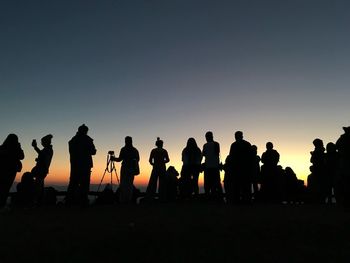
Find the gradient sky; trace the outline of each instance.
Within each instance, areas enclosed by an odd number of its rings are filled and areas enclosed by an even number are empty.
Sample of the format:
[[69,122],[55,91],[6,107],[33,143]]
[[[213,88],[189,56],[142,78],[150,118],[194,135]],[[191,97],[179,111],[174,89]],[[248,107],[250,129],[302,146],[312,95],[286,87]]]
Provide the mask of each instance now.
[[67,184],[69,176],[68,142],[83,122],[90,128],[89,134],[94,140],[98,152],[94,159],[92,182],[97,184],[103,175],[107,150],[119,151],[127,135],[132,136],[141,156],[141,175],[135,180],[138,185],[148,181],[151,168],[147,159],[158,135],[162,138],[171,158],[170,164],[181,170],[181,152],[189,137],[195,137],[200,148],[205,142],[204,135],[207,130],[213,131],[215,139],[220,143],[222,161],[227,155],[236,130],[243,130],[245,139],[258,146],[259,155],[263,152],[267,141],[272,141],[282,157],[280,165],[292,167],[300,179],[307,179],[312,139],[319,137],[325,142],[334,141],[342,134],[342,126],[349,126],[350,70],[350,5],[347,1],[325,0],[250,0],[235,1],[213,0],[184,0],[102,1],[82,0],[32,1],[1,0],[0,5],[0,104],[1,142],[10,132],[18,135],[26,156],[23,171],[30,170],[35,163],[36,154],[30,145],[33,138],[39,139],[49,133],[53,134],[54,155],[47,183]]

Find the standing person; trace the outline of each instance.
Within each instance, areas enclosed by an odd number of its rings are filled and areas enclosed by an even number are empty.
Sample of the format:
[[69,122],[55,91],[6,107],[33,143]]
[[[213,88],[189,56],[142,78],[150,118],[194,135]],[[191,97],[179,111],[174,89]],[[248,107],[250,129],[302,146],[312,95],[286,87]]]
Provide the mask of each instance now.
[[344,132],[336,142],[336,146],[338,151],[339,157],[339,173],[337,181],[336,188],[337,202],[341,203],[348,207],[350,206],[350,189],[349,191],[350,183],[350,127],[343,127]]
[[89,203],[88,198],[90,183],[91,169],[93,165],[92,155],[96,155],[96,149],[93,142],[93,139],[87,135],[88,131],[88,127],[84,124],[79,127],[77,132],[75,136],[69,141],[69,148],[71,168],[70,179],[67,192],[66,201],[67,204],[71,204],[78,203],[83,205],[87,205]]
[[204,164],[204,187],[205,193],[210,200],[212,198],[217,199],[222,199],[222,189],[220,175],[220,146],[218,142],[214,141],[213,134],[210,130],[205,135],[207,143],[204,144],[202,154],[205,159]]
[[280,157],[278,151],[274,149],[274,146],[272,142],[266,142],[266,150],[261,157],[261,161],[263,164],[261,168],[261,197],[266,201],[280,201],[281,197],[280,180],[281,180],[280,175],[280,170],[278,169],[278,165]]
[[37,145],[35,138],[32,142],[32,146],[37,153],[38,153],[38,157],[36,159],[36,164],[32,170],[31,171],[32,175],[35,179],[35,196],[34,201],[37,205],[38,204],[43,201],[44,193],[44,180],[49,172],[49,169],[51,162],[53,154],[53,149],[51,143],[52,137],[54,137],[50,134],[45,136],[41,139],[41,143],[43,147],[43,149],[39,149]]
[[9,134],[3,143],[0,147],[0,208],[3,208],[6,204],[8,194],[16,176],[16,173],[21,171],[22,167],[21,160],[25,159],[24,158],[24,153],[18,140],[17,135],[13,134]]
[[158,137],[155,144],[157,147],[153,149],[150,154],[149,161],[153,167],[150,178],[149,183],[147,187],[146,194],[147,198],[150,199],[154,198],[155,193],[156,193],[158,177],[159,179],[159,197],[163,202],[166,198],[166,165],[170,160],[167,151],[163,147],[163,141]]
[[197,145],[195,138],[189,138],[185,147],[182,152],[182,160],[183,164],[181,172],[181,183],[182,193],[183,197],[190,197],[193,192],[197,196],[199,193],[198,180],[200,169],[201,162],[202,158],[202,153],[200,149]]
[[232,195],[234,203],[239,203],[241,202],[246,204],[251,202],[252,172],[253,174],[254,164],[256,154],[254,154],[251,144],[243,139],[243,132],[237,131],[235,134],[235,141],[231,145],[229,154],[231,158],[232,180],[232,186],[231,188],[233,191]]
[[252,169],[253,167],[252,174],[252,180],[253,190],[254,192],[253,194],[255,201],[258,197],[259,188],[258,184],[260,183],[260,161],[261,159],[257,152],[257,150],[258,150],[256,145],[252,145],[252,149],[254,157],[253,164]]
[[120,150],[119,157],[115,158],[115,157],[111,159],[118,162],[122,161],[121,167],[120,178],[120,194],[119,199],[120,203],[131,203],[133,199],[133,186],[134,176],[139,174],[139,163],[138,165],[140,159],[138,150],[134,146],[133,148],[132,137],[128,136],[125,139],[125,146]]
[[339,155],[335,144],[331,142],[330,142],[326,145],[325,164],[325,192],[328,204],[331,204],[333,200],[332,201],[333,195],[333,191],[335,197],[337,196],[335,188],[336,179],[337,171],[339,160]]
[[326,157],[324,145],[322,140],[317,138],[313,141],[314,148],[315,146],[314,151],[310,152],[311,156],[310,161],[311,162],[313,167],[314,183],[314,193],[313,200],[318,203],[325,203],[326,194],[325,191],[326,164],[325,161],[326,161]]

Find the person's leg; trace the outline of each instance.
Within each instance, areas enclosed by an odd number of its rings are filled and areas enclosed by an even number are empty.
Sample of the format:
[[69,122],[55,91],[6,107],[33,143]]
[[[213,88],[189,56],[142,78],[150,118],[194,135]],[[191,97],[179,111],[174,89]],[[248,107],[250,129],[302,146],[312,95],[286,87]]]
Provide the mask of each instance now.
[[8,173],[2,173],[3,178],[1,178],[0,185],[0,208],[5,207],[6,205],[9,192],[15,178],[16,174],[16,172],[12,173],[6,172]]
[[148,185],[146,191],[146,197],[150,199],[154,198],[156,192],[157,186],[158,175],[156,170],[154,168],[151,173],[151,174]]
[[80,204],[83,205],[87,205],[89,204],[88,193],[89,195],[90,181],[91,172],[90,167],[88,170],[82,171],[81,170],[79,178],[80,184]]

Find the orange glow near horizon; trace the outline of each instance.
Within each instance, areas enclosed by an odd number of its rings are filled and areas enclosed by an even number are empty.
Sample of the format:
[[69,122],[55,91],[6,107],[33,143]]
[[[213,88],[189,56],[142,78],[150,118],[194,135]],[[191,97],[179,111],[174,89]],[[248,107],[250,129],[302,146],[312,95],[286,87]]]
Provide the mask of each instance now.
[[[284,168],[288,166],[292,168],[299,179],[304,180],[305,184],[309,173],[310,159],[310,150],[312,150],[312,145],[309,138],[305,138],[302,140],[296,140],[297,144],[290,141],[280,141],[274,142],[275,149],[280,153],[280,165]],[[66,148],[61,145],[55,147],[54,143],[54,156],[51,164],[50,171],[46,179],[46,185],[68,185],[70,170],[69,155]],[[139,148],[140,156],[140,170],[141,174],[135,177],[135,185],[145,187],[148,183],[152,168],[148,161],[149,153],[154,146],[150,144],[139,146],[139,142],[135,147]],[[170,161],[167,165],[168,168],[171,165],[175,167],[180,174],[182,164],[181,157],[182,149],[185,147],[186,139],[174,137],[174,143],[165,143],[164,147],[168,150]],[[99,184],[101,180],[106,167],[106,154],[109,149],[109,146],[100,147],[96,144],[98,151],[96,156],[93,156],[94,164],[91,176],[91,184]],[[24,147],[26,158],[22,161],[23,165],[22,172],[18,173],[15,182],[19,182],[22,174],[26,171],[30,171],[35,163],[36,154],[30,146],[26,145]],[[221,146],[221,160],[223,163],[230,149],[232,134],[218,134],[217,139]],[[261,156],[265,149],[266,138],[259,137],[255,139],[255,144],[249,137],[247,140],[258,146],[258,154]],[[115,166],[118,177],[120,177],[120,163],[115,162]],[[204,143],[204,138],[199,138],[196,142],[201,149]],[[106,173],[103,182],[106,183],[110,182],[110,174]],[[199,181],[201,184],[203,181],[203,174],[200,174]],[[116,183],[115,175],[113,173],[113,182]],[[221,177],[223,180],[224,172],[221,172]],[[115,154],[118,155],[118,150]]]
[[[281,155],[280,165],[284,168],[288,166],[294,170],[298,178],[302,180],[306,183],[307,176],[309,172],[308,168],[310,164],[304,161],[308,159],[308,155],[301,155],[297,153],[293,153],[289,154]],[[69,182],[69,176],[70,170],[69,161],[57,160],[57,162],[53,162],[49,173],[46,179],[46,185],[61,185],[66,186]],[[140,166],[141,175],[135,176],[134,184],[137,186],[146,187],[148,183],[152,168],[146,159],[141,157]],[[95,157],[94,166],[92,169],[91,178],[91,184],[99,184],[101,181],[106,168],[104,161]],[[30,171],[33,164],[23,161],[23,167],[22,172],[18,173],[16,178],[16,182],[19,182],[22,174],[26,171]],[[171,165],[175,167],[180,174],[181,168],[181,162],[180,158],[175,159],[170,156],[173,160],[166,166],[168,167]],[[111,174],[106,172],[102,182],[104,184],[109,183]],[[118,178],[120,179],[120,163],[115,163],[115,166]],[[199,179],[200,185],[203,185],[203,173],[201,173]],[[117,183],[115,174],[113,171],[112,178],[113,183]],[[224,179],[224,172],[221,172],[221,178]]]
[[[276,130],[273,133],[268,133],[261,130],[254,130],[253,134],[246,132],[245,139],[258,146],[258,153],[260,157],[265,150],[265,145],[267,141],[272,141],[276,150],[280,153],[280,165],[284,168],[288,166],[292,168],[299,179],[304,180],[305,185],[309,173],[310,159],[310,152],[313,148],[312,142],[314,135],[310,133],[296,132],[291,135],[286,133],[288,129]],[[101,180],[106,167],[106,159],[108,150],[114,150],[118,156],[120,147],[124,144],[122,136],[112,140],[112,147],[109,139],[110,135],[96,133],[91,135],[94,140],[97,150],[97,154],[93,157],[94,165],[91,176],[91,184],[99,184]],[[59,144],[54,137],[53,145],[54,153],[49,173],[46,179],[46,185],[68,185],[69,181],[70,168],[68,148],[66,143]],[[148,161],[149,154],[154,146],[154,137],[141,137],[134,135],[134,146],[139,150],[140,156],[140,170],[141,174],[135,177],[135,185],[145,187],[148,183],[152,168]],[[167,166],[174,166],[180,174],[182,164],[181,157],[182,149],[185,147],[188,135],[180,130],[176,133],[170,134],[164,138],[164,147],[169,153],[170,161]],[[220,143],[221,155],[221,160],[223,163],[229,152],[230,146],[233,141],[233,128],[225,130],[214,131],[214,139]],[[16,182],[19,182],[22,174],[26,171],[30,171],[35,164],[36,153],[28,143],[21,143],[25,153],[25,158],[22,162],[23,166],[22,172],[17,174]],[[205,140],[203,135],[207,129],[203,128],[194,133],[195,128],[185,131],[197,140],[198,147],[202,149]],[[339,137],[332,132],[324,133],[323,139],[325,144],[333,138]],[[120,176],[120,163],[115,162],[115,166],[118,177]],[[106,174],[102,183],[110,183],[110,174]],[[200,174],[199,181],[203,183],[203,174]],[[254,127],[246,127],[244,130],[251,131]],[[65,138],[60,141],[68,141],[70,138]],[[113,173],[113,182],[117,181]],[[222,180],[225,172],[221,172]]]

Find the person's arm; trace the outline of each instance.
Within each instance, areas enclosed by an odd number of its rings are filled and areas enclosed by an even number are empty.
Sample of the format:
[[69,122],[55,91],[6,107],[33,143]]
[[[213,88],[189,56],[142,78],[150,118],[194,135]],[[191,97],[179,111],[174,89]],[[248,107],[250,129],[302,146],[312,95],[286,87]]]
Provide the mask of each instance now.
[[32,144],[31,144],[35,151],[39,154],[41,150],[37,147],[37,143],[35,139],[33,139]]
[[118,157],[112,156],[111,155],[111,160],[114,161],[119,162],[123,161],[124,157],[124,150],[123,152],[124,148],[123,147],[120,151],[119,155]]
[[164,162],[167,163],[170,161],[168,154],[168,153],[165,149],[165,155]]
[[235,156],[234,151],[234,144],[232,143],[230,147],[229,155],[233,156],[234,154]]
[[265,152],[264,152],[261,157],[261,161],[264,165],[266,161],[266,156]]
[[153,167],[154,162],[153,153],[153,149],[150,154],[149,161],[149,162]]
[[21,146],[19,142],[19,157],[18,155],[19,160],[23,160],[25,157],[24,152],[21,147]]
[[140,158],[139,153],[137,149],[135,149],[136,153],[136,161],[139,162],[140,160]]
[[91,155],[95,155],[97,151],[94,144],[93,143],[92,141]]
[[201,150],[199,148],[199,164],[201,164],[203,159],[203,154]]
[[203,158],[205,163],[206,155],[206,148],[204,144],[201,156],[201,164],[203,162]]

